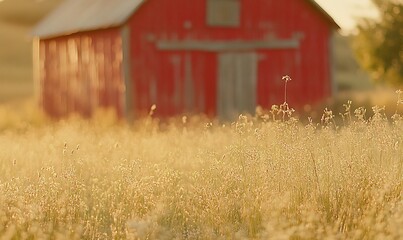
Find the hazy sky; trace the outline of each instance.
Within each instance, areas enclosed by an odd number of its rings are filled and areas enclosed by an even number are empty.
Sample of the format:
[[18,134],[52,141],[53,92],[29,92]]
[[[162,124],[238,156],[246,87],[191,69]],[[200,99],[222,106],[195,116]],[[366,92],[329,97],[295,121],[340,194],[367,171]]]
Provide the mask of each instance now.
[[344,31],[348,32],[353,30],[355,26],[356,19],[360,17],[377,17],[377,12],[373,5],[372,6],[371,0],[314,0],[319,4],[329,13],[342,28]]

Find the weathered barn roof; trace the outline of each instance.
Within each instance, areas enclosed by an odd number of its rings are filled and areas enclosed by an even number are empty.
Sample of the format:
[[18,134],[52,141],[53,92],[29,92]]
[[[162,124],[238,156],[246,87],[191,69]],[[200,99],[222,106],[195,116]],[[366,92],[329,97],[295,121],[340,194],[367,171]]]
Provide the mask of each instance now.
[[[122,24],[138,9],[141,4],[148,0],[65,0],[64,2],[40,22],[33,30],[33,35],[43,38],[48,38],[66,35],[79,32],[101,29],[118,26]],[[330,15],[313,0],[306,0],[314,7],[336,28],[340,28],[339,26]]]
[[60,36],[74,33],[118,26],[124,23],[145,0],[66,0],[39,23],[33,30],[33,35],[45,38]]

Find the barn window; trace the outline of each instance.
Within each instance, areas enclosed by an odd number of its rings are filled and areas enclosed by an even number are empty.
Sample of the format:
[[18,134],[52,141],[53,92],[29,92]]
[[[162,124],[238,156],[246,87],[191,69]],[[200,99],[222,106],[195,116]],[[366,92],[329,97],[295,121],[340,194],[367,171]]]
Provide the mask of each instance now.
[[240,13],[241,11],[240,0],[207,0],[207,24],[211,26],[217,26],[238,27],[240,24]]

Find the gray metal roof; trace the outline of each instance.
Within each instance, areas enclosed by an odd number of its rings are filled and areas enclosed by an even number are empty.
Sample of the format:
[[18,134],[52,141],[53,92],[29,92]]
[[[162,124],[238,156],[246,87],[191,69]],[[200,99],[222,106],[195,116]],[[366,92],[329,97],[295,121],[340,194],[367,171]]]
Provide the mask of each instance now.
[[[32,35],[44,38],[48,38],[66,35],[74,33],[118,26],[124,23],[137,9],[141,4],[148,0],[66,0],[39,23],[33,30]],[[328,19],[333,26],[340,28],[339,26],[330,15],[313,0],[306,0],[311,4],[319,11],[321,12],[324,17]]]
[[147,0],[67,0],[62,3],[36,26],[33,30],[33,35],[43,38],[47,38],[71,34],[78,32],[100,29],[122,25],[142,3]]

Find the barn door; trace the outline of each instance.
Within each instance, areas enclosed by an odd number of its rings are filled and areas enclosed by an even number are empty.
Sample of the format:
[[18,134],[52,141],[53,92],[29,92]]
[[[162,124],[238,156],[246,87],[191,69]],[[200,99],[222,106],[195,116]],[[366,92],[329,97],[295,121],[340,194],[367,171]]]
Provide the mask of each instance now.
[[219,117],[225,119],[234,119],[238,114],[247,112],[248,113],[254,113],[256,105],[256,93],[257,71],[257,53],[244,52],[242,53],[220,53],[218,57],[218,79],[217,112]]

